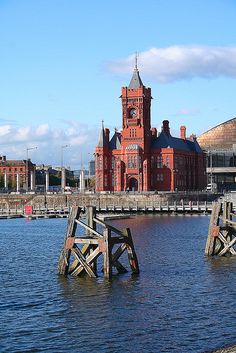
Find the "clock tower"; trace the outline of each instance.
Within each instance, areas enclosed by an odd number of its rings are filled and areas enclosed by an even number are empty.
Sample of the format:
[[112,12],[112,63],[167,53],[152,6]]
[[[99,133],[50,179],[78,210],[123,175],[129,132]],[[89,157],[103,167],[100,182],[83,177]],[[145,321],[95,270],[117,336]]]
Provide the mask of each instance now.
[[128,87],[122,87],[122,92],[121,96],[122,104],[122,124],[123,132],[122,137],[123,147],[128,147],[128,145],[134,144],[140,147],[145,154],[150,149],[151,135],[151,124],[150,120],[151,98],[151,88],[146,88],[143,84],[141,79],[139,73],[137,66],[137,57],[136,62],[132,78]]

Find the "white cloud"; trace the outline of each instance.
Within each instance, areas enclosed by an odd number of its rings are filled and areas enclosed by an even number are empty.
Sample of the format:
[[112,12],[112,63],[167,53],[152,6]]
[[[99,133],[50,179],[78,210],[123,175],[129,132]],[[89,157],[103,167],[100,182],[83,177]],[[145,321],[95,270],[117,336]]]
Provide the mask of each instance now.
[[49,128],[48,124],[43,124],[39,125],[36,129],[36,135],[41,136],[43,136],[47,134],[49,130]]
[[[21,127],[15,131],[17,132],[12,136],[12,140],[15,141],[27,141],[30,135],[30,127]],[[13,129],[12,132],[14,131]]]
[[[216,78],[222,76],[236,78],[236,47],[221,47],[199,46],[172,46],[165,48],[150,48],[152,49],[140,53],[138,59],[138,66],[143,75],[150,76],[153,80],[164,83],[193,78],[198,77],[210,79]],[[131,55],[125,59],[111,63],[109,65],[110,70],[116,73],[130,73],[134,66],[134,55]]]
[[2,136],[6,135],[10,132],[11,126],[9,125],[4,125],[0,126],[0,136]]
[[0,154],[7,156],[7,159],[26,159],[26,149],[37,146],[37,149],[33,150],[29,150],[29,156],[35,164],[43,164],[57,166],[61,164],[61,145],[68,145],[68,148],[64,149],[64,162],[66,166],[69,166],[73,169],[80,169],[81,155],[82,155],[85,166],[95,150],[95,147],[98,141],[99,133],[97,127],[90,128],[84,124],[80,124],[78,121],[72,122],[65,122],[66,127],[50,127],[47,123],[34,126],[25,126],[17,127],[13,125],[0,125]]
[[77,146],[82,145],[87,142],[89,141],[88,136],[84,135],[82,136],[75,136],[77,137],[73,136],[69,141],[71,142],[69,142],[71,146]]
[[75,136],[77,134],[77,130],[75,128],[71,127],[72,128],[68,128],[66,131],[66,134],[69,136]]

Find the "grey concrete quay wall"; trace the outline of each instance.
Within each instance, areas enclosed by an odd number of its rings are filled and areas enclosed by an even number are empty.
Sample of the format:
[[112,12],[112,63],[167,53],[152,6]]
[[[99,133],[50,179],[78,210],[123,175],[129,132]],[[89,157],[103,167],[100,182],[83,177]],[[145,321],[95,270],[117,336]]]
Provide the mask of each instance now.
[[26,205],[32,205],[35,209],[44,207],[51,208],[61,208],[76,205],[83,207],[90,205],[100,207],[112,206],[117,207],[128,207],[126,206],[135,207],[138,203],[139,207],[144,207],[147,205],[156,205],[159,203],[164,203],[168,202],[172,204],[175,202],[180,203],[181,201],[185,203],[191,201],[206,201],[210,202],[219,197],[219,195],[177,193],[172,193],[168,194],[93,194],[56,194],[40,195],[36,194],[32,195],[28,194],[19,195],[9,194],[0,194],[0,209],[7,209],[22,208]]

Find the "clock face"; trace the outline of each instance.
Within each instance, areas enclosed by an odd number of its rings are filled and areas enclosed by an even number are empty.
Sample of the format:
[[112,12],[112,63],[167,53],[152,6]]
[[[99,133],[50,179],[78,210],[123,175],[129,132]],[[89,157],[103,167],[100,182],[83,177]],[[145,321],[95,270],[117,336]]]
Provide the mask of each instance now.
[[129,113],[129,116],[132,118],[136,116],[137,114],[137,112],[135,108],[132,108]]

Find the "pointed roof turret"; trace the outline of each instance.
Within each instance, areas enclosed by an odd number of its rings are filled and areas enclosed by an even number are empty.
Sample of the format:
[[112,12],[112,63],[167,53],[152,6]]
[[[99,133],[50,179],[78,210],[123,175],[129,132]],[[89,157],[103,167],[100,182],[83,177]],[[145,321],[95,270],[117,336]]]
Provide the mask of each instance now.
[[135,59],[135,66],[132,78],[131,79],[130,83],[128,87],[128,88],[132,89],[136,89],[143,86],[143,84],[141,78],[140,78],[138,69],[137,64],[137,60],[138,56],[136,52]]
[[97,147],[104,147],[108,145],[106,136],[103,123],[103,119],[102,121],[102,127],[100,133],[99,139]]
[[109,144],[109,146],[112,150],[115,149],[121,149],[121,136],[120,132],[117,131],[117,129],[115,129],[115,132]]

